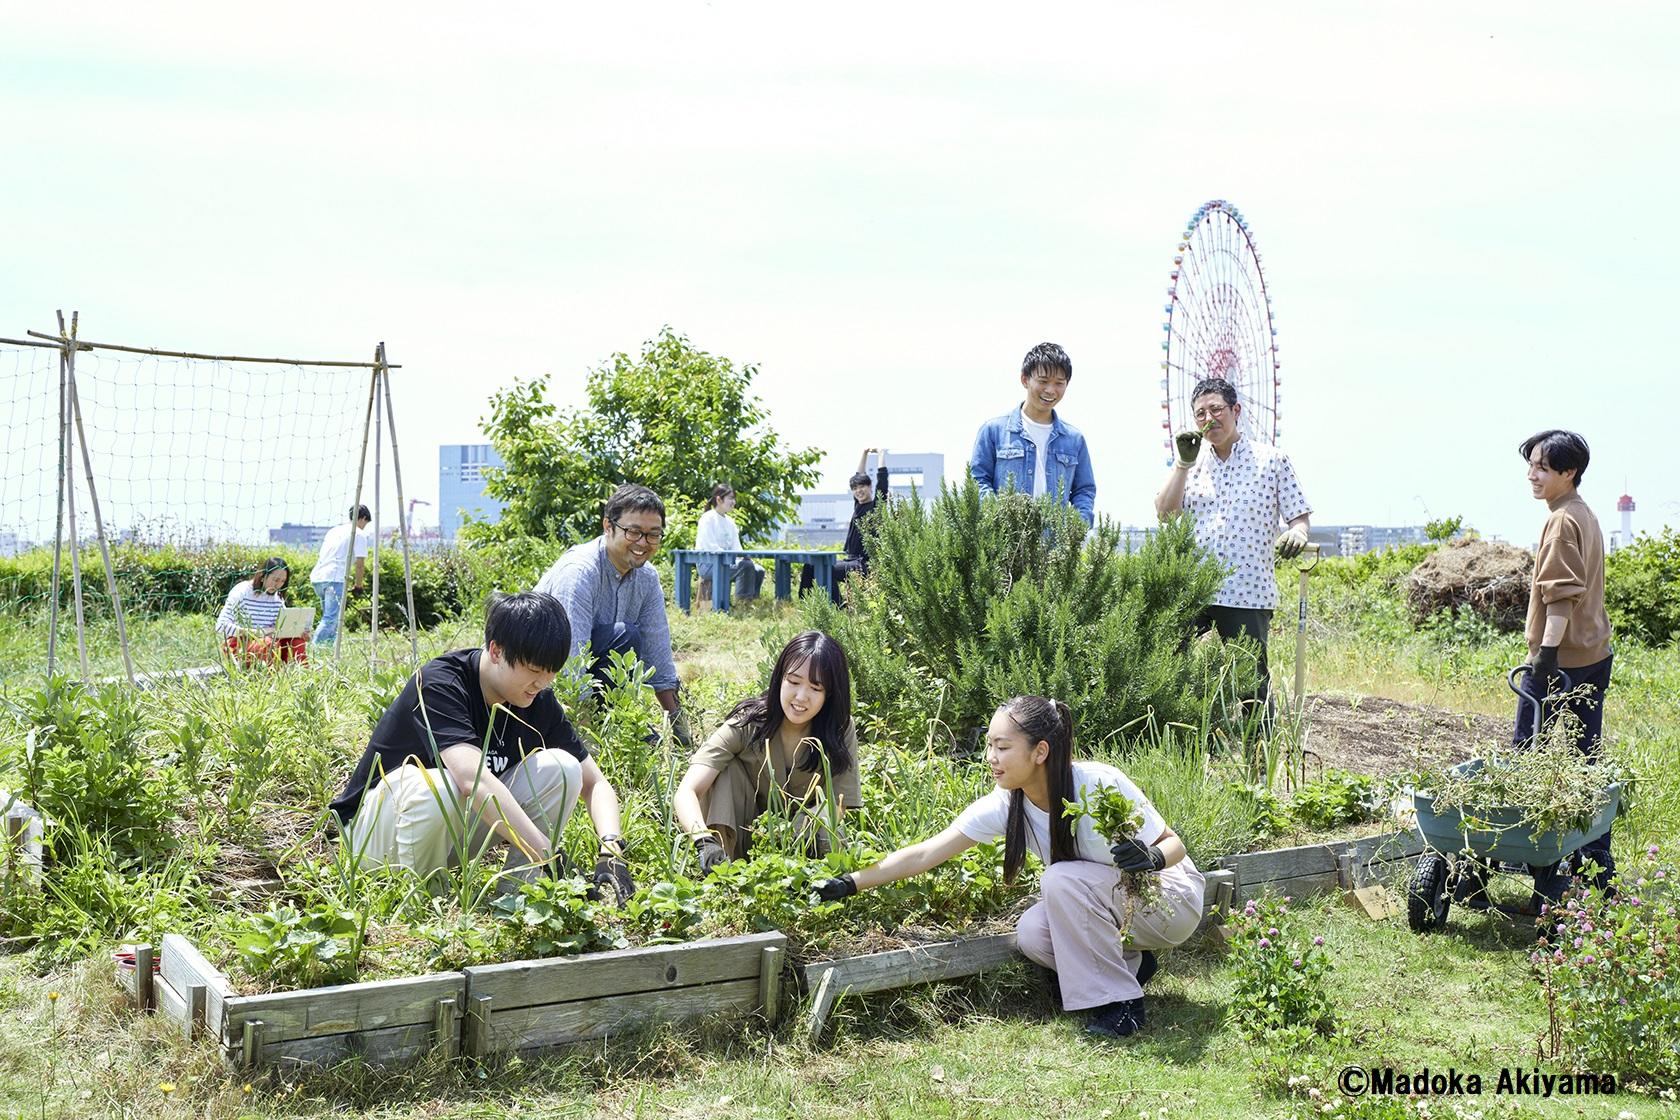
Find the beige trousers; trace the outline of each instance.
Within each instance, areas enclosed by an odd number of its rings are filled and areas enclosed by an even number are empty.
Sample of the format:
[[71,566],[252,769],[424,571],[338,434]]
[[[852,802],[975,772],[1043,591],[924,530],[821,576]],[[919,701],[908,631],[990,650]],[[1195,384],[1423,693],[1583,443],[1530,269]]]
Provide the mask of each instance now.
[[1066,860],[1052,864],[1041,878],[1041,900],[1023,914],[1017,923],[1017,948],[1030,959],[1057,972],[1064,1008],[1073,1011],[1138,998],[1143,992],[1135,977],[1143,949],[1170,949],[1189,939],[1202,918],[1204,878],[1187,859],[1179,866],[1188,873],[1163,876],[1160,904],[1148,908],[1133,907],[1124,943],[1118,930],[1126,917],[1127,895],[1117,867],[1083,860]]
[[[707,825],[717,830],[726,853],[732,859],[744,858],[750,849],[752,823],[764,812],[767,806],[757,793],[755,780],[756,764],[752,767],[739,757],[718,772],[703,801],[702,807]],[[800,811],[795,816],[800,836],[804,837],[813,855],[821,857],[833,849],[833,838],[821,816]]]
[[[477,858],[493,839],[489,824],[464,818],[470,812],[445,769],[424,769],[410,763],[390,773],[368,791],[345,832],[345,841],[366,866],[403,866],[424,875],[440,869],[459,866],[463,852]],[[557,840],[576,806],[581,792],[582,763],[566,751],[547,749],[533,752],[507,772],[501,780],[540,831]],[[528,866],[531,860],[511,843],[504,863],[507,869]]]

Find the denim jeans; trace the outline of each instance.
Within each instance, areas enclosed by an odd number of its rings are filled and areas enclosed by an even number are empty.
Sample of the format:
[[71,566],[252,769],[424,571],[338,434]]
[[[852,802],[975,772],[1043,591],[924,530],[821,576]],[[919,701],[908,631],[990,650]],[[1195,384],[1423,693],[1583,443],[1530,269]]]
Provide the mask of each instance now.
[[323,644],[333,642],[336,638],[346,586],[344,582],[314,582],[313,586],[322,604],[322,615],[320,623],[313,636],[313,643]]

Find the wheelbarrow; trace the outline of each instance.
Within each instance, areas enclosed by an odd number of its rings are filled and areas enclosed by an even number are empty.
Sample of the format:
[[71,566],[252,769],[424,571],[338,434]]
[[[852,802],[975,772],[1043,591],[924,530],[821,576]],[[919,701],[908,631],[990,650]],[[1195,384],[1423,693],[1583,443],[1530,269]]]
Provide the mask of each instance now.
[[[1579,869],[1579,850],[1608,831],[1619,809],[1623,784],[1616,782],[1606,786],[1592,821],[1583,828],[1566,831],[1548,830],[1535,833],[1521,827],[1521,809],[1493,805],[1472,811],[1473,823],[1467,822],[1461,809],[1434,810],[1434,795],[1426,791],[1413,791],[1417,826],[1429,848],[1419,857],[1407,895],[1408,924],[1416,932],[1426,932],[1443,927],[1454,899],[1478,909],[1496,909],[1514,916],[1528,916],[1528,910],[1489,904],[1485,892],[1488,874],[1496,871],[1534,876],[1541,870],[1567,861],[1572,874]],[[1535,739],[1541,734],[1541,704],[1533,692],[1525,691],[1520,682],[1532,670],[1524,664],[1510,671],[1506,679],[1513,692],[1533,702]],[[1473,759],[1451,768],[1451,774],[1473,774],[1486,766],[1486,759]],[[1567,674],[1560,670],[1564,692],[1573,686]]]

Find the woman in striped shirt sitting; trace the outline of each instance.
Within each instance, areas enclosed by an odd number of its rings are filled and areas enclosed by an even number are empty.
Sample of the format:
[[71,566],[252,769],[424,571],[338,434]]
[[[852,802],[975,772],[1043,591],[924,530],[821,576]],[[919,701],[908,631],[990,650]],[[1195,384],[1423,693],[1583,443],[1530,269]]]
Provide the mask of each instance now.
[[228,653],[247,665],[255,661],[307,661],[306,637],[276,639],[273,635],[279,614],[285,603],[282,593],[289,582],[290,573],[285,559],[275,556],[264,561],[251,578],[241,578],[231,589],[217,619],[216,628]]

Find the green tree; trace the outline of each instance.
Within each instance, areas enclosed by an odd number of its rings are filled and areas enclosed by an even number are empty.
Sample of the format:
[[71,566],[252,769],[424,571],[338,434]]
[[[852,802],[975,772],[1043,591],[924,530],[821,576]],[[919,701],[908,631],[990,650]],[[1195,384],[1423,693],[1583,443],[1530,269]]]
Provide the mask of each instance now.
[[1426,522],[1424,529],[1425,537],[1431,542],[1443,542],[1451,539],[1457,535],[1463,527],[1464,518],[1460,515],[1447,518],[1435,519]]
[[548,377],[541,376],[492,395],[484,430],[506,465],[486,473],[486,492],[507,504],[498,524],[470,524],[468,538],[482,541],[531,536],[573,542],[598,534],[603,501],[619,483],[636,482],[652,488],[668,505],[668,545],[679,548],[692,543],[695,523],[717,481],[731,484],[738,494],[734,516],[745,539],[763,535],[796,513],[796,492],[814,483],[821,450],[788,448],[768,425],[768,413],[750,386],[759,369],[699,350],[687,338],[666,327],[635,356],[620,352],[588,375],[585,407],[562,410],[547,398]]

